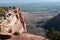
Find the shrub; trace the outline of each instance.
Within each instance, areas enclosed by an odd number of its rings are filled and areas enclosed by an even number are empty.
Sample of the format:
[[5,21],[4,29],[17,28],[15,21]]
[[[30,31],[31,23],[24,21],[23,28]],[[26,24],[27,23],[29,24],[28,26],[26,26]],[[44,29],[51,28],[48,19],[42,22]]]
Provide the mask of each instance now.
[[14,35],[19,35],[20,33],[19,32],[15,32]]
[[0,33],[1,31],[1,25],[0,27]]
[[51,40],[60,40],[60,32],[55,31],[53,28],[51,29],[46,33],[46,37]]
[[5,16],[5,12],[3,7],[0,7],[0,17],[3,16]]

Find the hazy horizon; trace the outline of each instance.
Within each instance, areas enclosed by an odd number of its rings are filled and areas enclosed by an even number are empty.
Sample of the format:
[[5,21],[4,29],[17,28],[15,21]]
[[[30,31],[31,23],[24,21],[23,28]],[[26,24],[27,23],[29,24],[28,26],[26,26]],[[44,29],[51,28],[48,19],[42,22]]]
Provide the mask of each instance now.
[[33,3],[44,2],[60,2],[60,0],[0,0],[0,3]]
[[0,6],[5,7],[11,6],[14,7],[12,6],[19,7],[24,11],[27,12],[33,12],[33,11],[37,12],[46,11],[55,12],[60,11],[60,1],[58,0],[13,0],[15,1],[11,0],[0,0]]

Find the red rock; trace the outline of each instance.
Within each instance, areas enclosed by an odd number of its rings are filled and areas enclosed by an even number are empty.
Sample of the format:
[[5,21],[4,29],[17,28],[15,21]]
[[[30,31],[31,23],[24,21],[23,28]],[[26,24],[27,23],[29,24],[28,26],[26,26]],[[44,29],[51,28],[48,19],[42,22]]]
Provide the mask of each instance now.
[[16,36],[13,35],[10,39],[7,40],[49,40],[45,38],[45,37],[33,35],[33,34],[24,33]]

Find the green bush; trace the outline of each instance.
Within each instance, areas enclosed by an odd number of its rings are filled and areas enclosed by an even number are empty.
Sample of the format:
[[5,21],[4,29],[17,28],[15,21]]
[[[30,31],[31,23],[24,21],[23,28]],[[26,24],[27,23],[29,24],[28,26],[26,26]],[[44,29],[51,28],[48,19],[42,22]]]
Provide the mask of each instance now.
[[1,31],[1,25],[0,27],[0,33]]
[[20,33],[19,32],[15,32],[14,35],[19,35]]
[[46,37],[51,40],[60,40],[60,32],[55,31],[52,27],[46,34]]
[[5,15],[5,12],[3,7],[0,7],[0,17]]

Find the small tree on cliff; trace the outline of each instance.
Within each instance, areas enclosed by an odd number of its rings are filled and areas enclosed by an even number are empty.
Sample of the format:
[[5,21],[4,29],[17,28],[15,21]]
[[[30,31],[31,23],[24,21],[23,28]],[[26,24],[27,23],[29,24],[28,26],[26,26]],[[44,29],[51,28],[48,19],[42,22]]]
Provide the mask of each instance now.
[[46,33],[46,37],[51,40],[60,40],[60,32],[55,31],[54,28],[52,28]]

